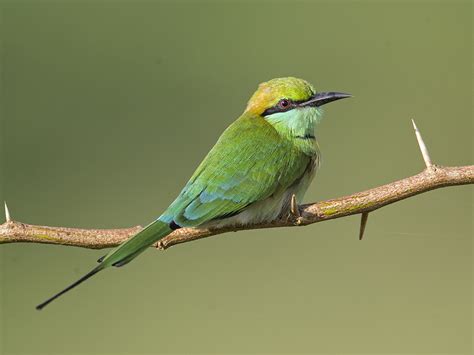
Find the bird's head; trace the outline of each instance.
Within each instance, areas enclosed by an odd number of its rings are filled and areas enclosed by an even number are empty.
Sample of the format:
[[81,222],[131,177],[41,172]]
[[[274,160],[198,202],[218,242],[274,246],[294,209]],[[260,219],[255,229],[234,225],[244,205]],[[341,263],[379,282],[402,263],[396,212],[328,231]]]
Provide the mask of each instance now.
[[349,94],[334,92],[317,92],[311,84],[304,80],[292,77],[278,78],[260,84],[257,90],[250,99],[245,112],[255,116],[262,117],[275,127],[281,134],[295,138],[306,137],[310,140],[315,140],[314,129],[320,115],[320,107],[324,104],[352,96]]
[[252,96],[249,101],[246,110],[248,112],[265,117],[277,113],[284,113],[296,109],[317,108],[327,103],[344,98],[350,97],[350,94],[335,92],[325,92],[317,93],[313,86],[305,80],[291,77],[285,78],[277,78],[260,84],[257,90]]

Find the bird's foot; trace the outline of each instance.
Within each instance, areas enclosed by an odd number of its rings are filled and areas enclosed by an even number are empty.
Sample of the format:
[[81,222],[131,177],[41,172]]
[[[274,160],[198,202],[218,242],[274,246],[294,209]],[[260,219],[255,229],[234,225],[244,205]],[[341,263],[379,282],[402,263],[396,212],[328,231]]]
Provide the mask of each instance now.
[[165,246],[163,242],[161,241],[163,240],[160,240],[155,244],[155,248],[158,250],[163,250],[161,251],[165,250]]
[[297,226],[302,224],[303,219],[300,213],[298,204],[297,203],[295,194],[293,194],[291,198],[290,209],[290,214],[289,216],[294,225]]

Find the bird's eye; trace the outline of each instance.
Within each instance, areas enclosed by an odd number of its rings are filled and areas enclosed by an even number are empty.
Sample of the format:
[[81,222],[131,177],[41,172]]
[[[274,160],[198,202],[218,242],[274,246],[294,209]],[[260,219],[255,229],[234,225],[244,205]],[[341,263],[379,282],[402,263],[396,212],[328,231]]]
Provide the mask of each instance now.
[[283,99],[279,101],[278,106],[282,109],[287,109],[290,105],[290,101],[287,99]]

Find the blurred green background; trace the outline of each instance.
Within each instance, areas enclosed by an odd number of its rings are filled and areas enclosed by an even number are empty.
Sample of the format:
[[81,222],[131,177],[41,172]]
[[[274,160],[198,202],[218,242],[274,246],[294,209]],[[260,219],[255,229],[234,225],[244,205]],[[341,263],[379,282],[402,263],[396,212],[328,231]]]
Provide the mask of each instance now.
[[[288,75],[305,78],[321,90],[351,92],[355,98],[328,105],[317,133],[323,154],[323,165],[307,195],[307,202],[345,195],[418,173],[424,166],[409,119],[415,118],[437,165],[472,164],[472,1],[325,1],[299,2],[21,1],[1,2],[1,88],[2,198],[7,200],[14,219],[35,224],[99,228],[124,227],[151,222],[171,202],[223,130],[239,115],[259,82]],[[103,252],[69,247],[27,244],[1,245],[1,351],[5,354],[136,354],[223,353],[404,354],[469,354],[472,350],[472,186],[438,190],[397,203],[370,215],[365,241],[358,242],[359,216],[355,216],[302,228],[238,232],[182,245],[161,253],[151,250],[125,268],[106,271],[39,313],[33,306],[88,271]]]

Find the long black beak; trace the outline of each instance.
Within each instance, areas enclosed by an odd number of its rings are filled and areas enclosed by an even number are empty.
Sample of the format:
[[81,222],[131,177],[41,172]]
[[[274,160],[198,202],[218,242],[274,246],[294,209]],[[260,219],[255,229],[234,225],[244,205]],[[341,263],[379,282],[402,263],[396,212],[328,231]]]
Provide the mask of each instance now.
[[317,93],[312,96],[309,100],[302,103],[298,106],[302,107],[306,106],[319,107],[328,103],[338,100],[350,97],[352,96],[351,94],[335,92],[325,92],[323,93]]

